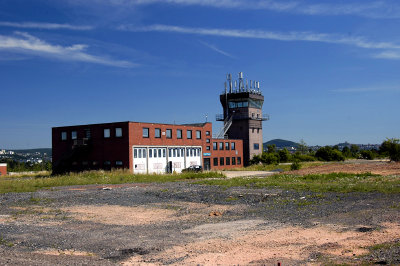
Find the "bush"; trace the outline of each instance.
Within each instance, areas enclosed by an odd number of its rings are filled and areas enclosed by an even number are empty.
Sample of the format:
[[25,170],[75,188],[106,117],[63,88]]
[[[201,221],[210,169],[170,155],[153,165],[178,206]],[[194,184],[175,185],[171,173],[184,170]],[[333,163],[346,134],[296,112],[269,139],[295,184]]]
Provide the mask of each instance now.
[[294,170],[299,170],[301,167],[301,163],[300,165],[299,161],[295,161],[291,164],[291,168],[289,169]]
[[301,152],[296,152],[293,156],[293,161],[297,161],[295,160],[302,162],[307,162],[314,161],[317,159],[314,156],[310,155],[306,155],[299,153]]
[[389,157],[391,161],[396,161],[396,162],[400,161],[400,148],[399,139],[397,139],[391,138],[393,139],[388,139],[381,144],[380,149],[380,153]]
[[375,153],[369,150],[362,150],[360,153],[361,158],[364,159],[371,160],[375,159],[376,155]]
[[277,154],[273,153],[263,153],[261,157],[261,162],[264,164],[279,164],[279,156]]
[[316,154],[314,155],[319,159],[325,161],[344,161],[345,159],[345,158],[342,153],[338,150],[331,148],[333,147],[326,146],[317,150]]
[[284,149],[279,151],[278,153],[280,161],[281,162],[286,162],[290,161],[291,157],[291,155],[287,149],[285,147]]

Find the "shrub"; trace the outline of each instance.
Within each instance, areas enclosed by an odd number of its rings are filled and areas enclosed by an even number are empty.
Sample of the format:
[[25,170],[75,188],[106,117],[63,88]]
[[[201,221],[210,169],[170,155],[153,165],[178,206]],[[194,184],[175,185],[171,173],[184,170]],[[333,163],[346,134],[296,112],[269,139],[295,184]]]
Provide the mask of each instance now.
[[315,155],[318,159],[325,161],[344,161],[345,159],[345,158],[342,153],[338,150],[331,148],[333,147],[326,146],[324,147],[320,147],[322,148],[318,149]]
[[371,160],[375,159],[376,156],[375,153],[369,150],[362,150],[360,153],[361,158],[364,159]]
[[279,164],[279,156],[277,154],[273,153],[263,153],[261,157],[261,162],[264,164]]
[[289,169],[294,170],[298,170],[302,167],[301,166],[300,162],[296,160],[297,161],[295,161],[291,164],[291,168]]
[[393,139],[388,139],[381,144],[380,149],[380,153],[385,155],[389,156],[390,160],[392,161],[396,161],[396,162],[400,161],[400,148],[399,139],[397,139],[391,138]]
[[293,161],[297,161],[296,160],[303,162],[307,162],[314,161],[317,159],[313,156],[308,154],[306,155],[299,153],[301,152],[296,152],[293,156]]
[[284,149],[279,151],[278,153],[280,161],[281,162],[286,162],[290,161],[291,157],[291,155],[287,149],[285,147]]

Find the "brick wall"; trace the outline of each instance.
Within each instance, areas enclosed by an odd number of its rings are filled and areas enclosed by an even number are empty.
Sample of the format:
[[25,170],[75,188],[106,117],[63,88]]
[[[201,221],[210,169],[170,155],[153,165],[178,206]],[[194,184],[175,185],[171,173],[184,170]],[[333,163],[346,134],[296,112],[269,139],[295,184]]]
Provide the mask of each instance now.
[[3,163],[0,163],[0,176],[4,176],[7,175],[7,164]]

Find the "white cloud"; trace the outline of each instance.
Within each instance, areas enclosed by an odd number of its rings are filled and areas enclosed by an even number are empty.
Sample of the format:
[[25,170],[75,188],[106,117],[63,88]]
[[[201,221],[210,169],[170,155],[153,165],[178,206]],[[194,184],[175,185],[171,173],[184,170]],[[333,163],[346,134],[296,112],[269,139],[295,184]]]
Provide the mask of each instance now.
[[372,57],[383,59],[389,59],[396,60],[400,60],[400,51],[395,51],[391,50],[393,51],[384,51],[376,54]]
[[[228,9],[259,10],[267,10],[279,12],[285,12],[298,14],[315,15],[323,15],[327,16],[338,15],[355,15],[364,17],[379,18],[400,18],[400,5],[396,2],[386,0],[368,1],[355,1],[344,4],[337,3],[331,4],[322,3],[316,4],[307,3],[306,1],[283,0],[279,1],[275,0],[92,0],[97,4],[102,4],[116,6],[134,7],[139,5],[162,4],[171,4],[187,6],[199,6]],[[78,0],[68,0],[73,3],[85,4],[86,1]]]
[[0,26],[5,27],[23,28],[38,29],[42,29],[55,30],[59,29],[78,30],[90,30],[94,28],[95,27],[90,26],[80,25],[60,24],[52,23],[48,23],[28,22],[12,22],[0,21]]
[[70,46],[53,45],[46,42],[27,33],[21,32],[16,32],[14,36],[8,36],[0,35],[0,51],[3,50],[13,51],[19,53],[53,58],[68,61],[77,61],[119,67],[132,67],[137,65],[130,62],[121,60],[116,60],[106,57],[92,55],[85,52],[88,47],[87,45],[77,44]]
[[362,48],[373,49],[400,49],[400,45],[389,42],[379,42],[369,41],[362,37],[351,37],[335,34],[331,34],[307,32],[290,32],[286,33],[258,30],[219,29],[217,28],[196,28],[176,26],[166,25],[161,25],[156,25],[138,27],[127,25],[121,25],[118,29],[127,31],[142,32],[150,32],[154,31],[161,32],[170,32],[187,34],[207,35],[240,38],[263,39],[286,41],[301,41],[320,42],[329,43],[350,45]]
[[235,57],[228,53],[218,48],[214,45],[204,42],[200,41],[200,43],[201,43],[205,46],[216,52],[228,57],[232,58],[236,58]]

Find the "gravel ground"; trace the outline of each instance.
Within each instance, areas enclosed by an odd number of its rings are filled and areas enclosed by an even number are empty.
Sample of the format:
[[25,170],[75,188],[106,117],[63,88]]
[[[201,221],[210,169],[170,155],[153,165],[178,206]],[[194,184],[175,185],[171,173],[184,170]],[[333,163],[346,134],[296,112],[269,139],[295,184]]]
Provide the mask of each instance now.
[[361,261],[400,264],[400,245],[393,244],[390,248],[375,251],[365,256],[367,246],[388,242],[398,242],[400,238],[400,194],[362,193],[322,193],[298,192],[275,189],[223,188],[193,184],[186,181],[161,184],[133,184],[102,186],[94,185],[56,188],[30,193],[10,193],[0,195],[0,265],[109,265],[122,264],[126,265],[145,264],[274,264],[280,262],[293,265],[332,262],[357,264]]

